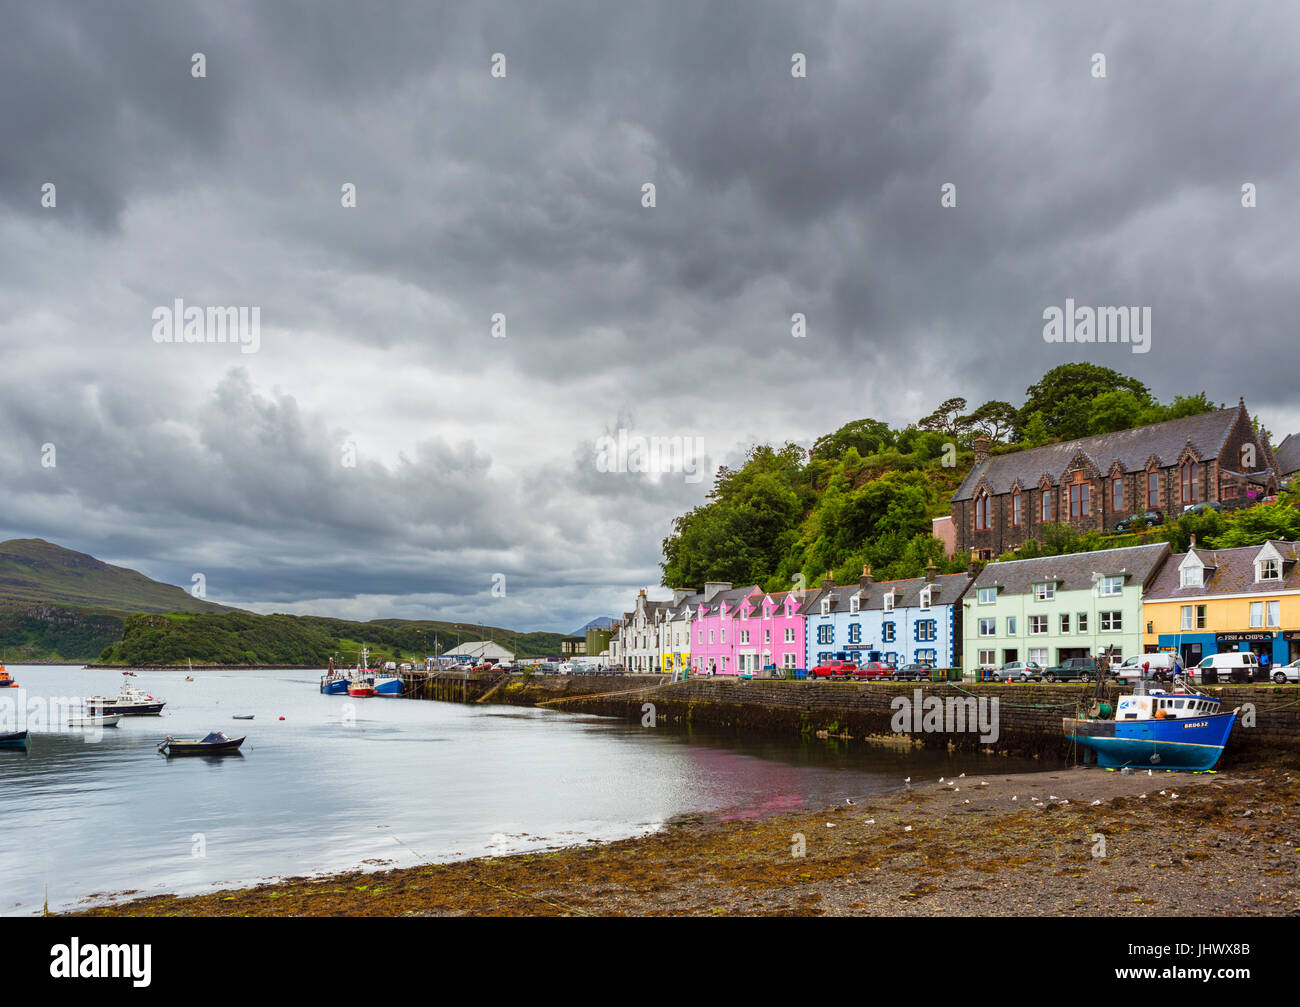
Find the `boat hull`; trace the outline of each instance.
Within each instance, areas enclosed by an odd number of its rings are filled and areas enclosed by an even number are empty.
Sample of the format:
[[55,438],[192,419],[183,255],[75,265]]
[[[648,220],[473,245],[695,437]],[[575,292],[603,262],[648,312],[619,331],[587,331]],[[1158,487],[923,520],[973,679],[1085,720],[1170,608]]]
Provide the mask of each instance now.
[[401,696],[405,690],[401,679],[397,677],[382,677],[375,680],[373,687],[374,695],[379,696]]
[[29,735],[27,731],[0,734],[0,749],[19,749],[26,750],[28,746]]
[[113,701],[98,702],[90,699],[87,703],[87,709],[94,715],[141,716],[160,716],[163,708],[167,704],[163,701],[153,702],[120,704]]
[[113,713],[99,716],[83,717],[79,716],[70,718],[68,723],[71,728],[115,727],[122,714]]
[[1235,713],[1225,713],[1196,718],[1179,718],[1124,721],[1063,718],[1063,731],[1067,738],[1096,753],[1098,765],[1104,768],[1149,767],[1204,771],[1212,768],[1219,760],[1235,721]]
[[344,678],[336,678],[334,679],[326,678],[321,680],[320,689],[321,694],[328,695],[342,695],[347,693],[348,687],[348,680]]
[[169,757],[175,756],[198,755],[215,755],[238,754],[239,749],[247,736],[216,743],[204,743],[200,741],[190,741],[186,740],[165,742],[159,747],[159,751]]

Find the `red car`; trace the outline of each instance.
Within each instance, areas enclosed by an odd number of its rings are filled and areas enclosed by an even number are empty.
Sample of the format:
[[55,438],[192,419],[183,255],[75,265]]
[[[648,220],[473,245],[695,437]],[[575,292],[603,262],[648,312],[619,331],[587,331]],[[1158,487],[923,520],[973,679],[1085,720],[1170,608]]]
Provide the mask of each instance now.
[[889,680],[894,673],[894,667],[877,661],[868,661],[862,663],[854,673],[854,677],[860,680]]
[[810,678],[826,677],[831,678],[846,678],[855,674],[859,668],[854,662],[839,660],[828,660],[814,667],[809,673]]

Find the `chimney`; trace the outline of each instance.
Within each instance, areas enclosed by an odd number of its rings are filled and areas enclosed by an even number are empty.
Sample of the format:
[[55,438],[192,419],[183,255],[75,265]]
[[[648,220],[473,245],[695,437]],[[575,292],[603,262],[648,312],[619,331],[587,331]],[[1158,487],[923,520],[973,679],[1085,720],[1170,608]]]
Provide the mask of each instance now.
[[987,437],[980,433],[973,441],[974,457],[974,464],[977,466],[982,464],[988,460],[990,443]]
[[834,586],[834,582],[829,571],[827,571],[821,582],[821,586],[826,589],[830,589]]
[[931,560],[925,570],[925,575],[927,582],[932,583],[935,579],[937,572],[937,568]]
[[704,588],[705,602],[711,602],[716,595],[723,591],[730,590],[732,586],[731,582],[706,582]]
[[1196,546],[1196,537],[1193,533],[1190,537],[1190,550],[1194,550]]
[[860,589],[867,590],[874,581],[871,571],[870,565],[865,565],[860,580]]
[[968,567],[967,574],[972,578],[977,577],[983,568],[984,563],[976,559],[972,559]]
[[696,592],[692,589],[680,588],[673,589],[673,607],[679,606],[689,597]]

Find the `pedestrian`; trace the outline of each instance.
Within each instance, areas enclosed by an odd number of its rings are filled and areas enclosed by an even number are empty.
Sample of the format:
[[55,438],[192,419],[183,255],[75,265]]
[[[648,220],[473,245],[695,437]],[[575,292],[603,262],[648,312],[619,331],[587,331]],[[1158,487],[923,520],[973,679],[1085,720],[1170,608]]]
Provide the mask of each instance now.
[[1150,661],[1148,660],[1142,664],[1142,680],[1146,682],[1149,678],[1150,668]]

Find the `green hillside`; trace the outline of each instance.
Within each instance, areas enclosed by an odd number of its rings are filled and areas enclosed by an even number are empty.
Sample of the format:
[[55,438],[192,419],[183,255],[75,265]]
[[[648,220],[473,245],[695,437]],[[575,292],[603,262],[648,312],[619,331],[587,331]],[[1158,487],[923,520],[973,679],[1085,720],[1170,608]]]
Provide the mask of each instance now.
[[164,612],[171,611],[208,612],[231,611],[226,607],[196,598],[182,588],[157,582],[136,571],[107,564],[89,555],[64,548],[41,539],[15,539],[0,543],[0,603],[48,605],[97,608],[118,612]]
[[359,622],[323,617],[282,615],[257,615],[241,611],[218,614],[129,615],[125,620],[121,640],[105,648],[99,658],[100,662],[131,666],[184,663],[234,665],[295,665],[323,667],[332,656],[341,664],[355,664],[362,644],[368,646],[372,661],[392,659],[421,660],[433,651],[435,639],[444,651],[456,645],[458,628],[461,642],[490,638],[523,658],[560,654],[561,633],[518,633],[507,629],[432,621],[385,620]]

